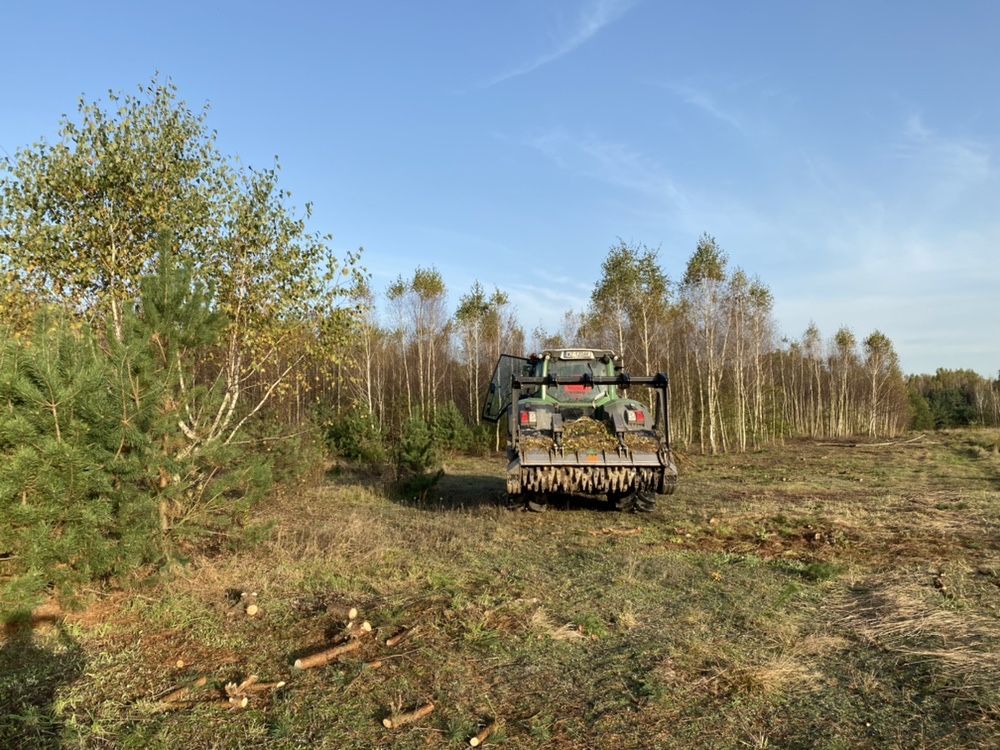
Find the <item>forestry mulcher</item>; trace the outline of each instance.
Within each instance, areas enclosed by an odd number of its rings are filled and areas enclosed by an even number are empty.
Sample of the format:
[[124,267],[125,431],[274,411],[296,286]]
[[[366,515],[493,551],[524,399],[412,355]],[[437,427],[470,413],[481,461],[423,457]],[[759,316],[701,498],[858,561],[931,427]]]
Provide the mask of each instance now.
[[[678,477],[670,445],[668,424],[669,388],[666,374],[640,377],[629,376],[623,369],[621,359],[610,350],[569,348],[547,350],[528,358],[503,354],[496,366],[483,409],[483,418],[497,423],[506,413],[508,429],[507,491],[512,501],[534,510],[545,510],[547,496],[557,493],[604,495],[620,510],[647,512],[654,510],[657,494],[672,494]],[[655,411],[625,394],[633,387],[647,387],[655,396]]]

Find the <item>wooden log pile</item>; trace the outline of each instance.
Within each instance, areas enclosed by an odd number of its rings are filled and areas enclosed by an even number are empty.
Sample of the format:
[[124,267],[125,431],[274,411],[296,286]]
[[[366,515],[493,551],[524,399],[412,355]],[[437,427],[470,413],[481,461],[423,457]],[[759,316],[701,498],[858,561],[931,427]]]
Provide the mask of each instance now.
[[[213,706],[226,711],[241,711],[253,705],[259,698],[286,687],[286,680],[261,681],[257,674],[250,674],[241,680],[211,683],[208,675],[193,677],[152,697],[155,711],[173,711],[203,705]],[[372,624],[367,620],[360,620],[357,607],[349,607],[337,612],[345,624],[322,649],[295,659],[292,667],[299,672],[336,663],[344,656],[367,651],[369,660],[360,662],[357,674],[345,687],[345,691],[350,689],[359,678],[383,666],[383,659],[392,658],[393,654],[379,655]],[[427,701],[416,704],[407,710],[392,710],[381,721],[386,729],[395,730],[420,721],[435,711],[435,702]],[[227,615],[253,617],[260,613],[256,592],[241,592],[230,594]],[[399,629],[382,642],[384,648],[393,649],[421,632],[420,624]],[[497,729],[496,721],[491,721],[469,740],[469,746],[476,747],[482,745]],[[183,658],[178,658],[170,664],[178,669],[188,666]]]

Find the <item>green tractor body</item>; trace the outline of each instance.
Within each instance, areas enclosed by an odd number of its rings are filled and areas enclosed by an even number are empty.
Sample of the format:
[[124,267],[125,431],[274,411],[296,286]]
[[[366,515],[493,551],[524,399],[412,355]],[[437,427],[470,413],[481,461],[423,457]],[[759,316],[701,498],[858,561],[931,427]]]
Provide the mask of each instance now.
[[[503,354],[497,363],[484,406],[483,418],[495,422],[506,416],[508,443],[507,491],[510,497],[531,507],[544,507],[546,496],[556,493],[604,494],[621,509],[652,510],[657,495],[673,493],[678,475],[669,442],[669,384],[666,375],[631,377],[623,371],[620,358],[609,350],[576,348],[547,350],[527,358]],[[629,388],[649,388],[654,398],[654,409],[627,395]]]

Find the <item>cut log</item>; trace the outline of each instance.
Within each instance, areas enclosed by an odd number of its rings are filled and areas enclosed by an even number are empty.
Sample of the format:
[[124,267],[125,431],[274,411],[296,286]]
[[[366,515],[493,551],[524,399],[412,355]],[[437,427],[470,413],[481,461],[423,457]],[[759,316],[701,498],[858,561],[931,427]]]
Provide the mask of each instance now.
[[394,729],[419,720],[430,714],[435,708],[434,704],[429,702],[411,711],[398,713],[393,714],[383,720],[383,725],[388,729]]
[[408,638],[415,632],[418,630],[419,626],[415,626],[405,629],[396,635],[391,637],[386,640],[386,646],[390,647],[394,647]]
[[286,681],[277,681],[279,682],[261,683],[256,683],[244,689],[246,693],[253,694],[280,689],[286,685]]
[[[242,615],[254,616],[259,613],[259,608],[256,603],[257,593],[255,592],[242,591],[237,598],[229,604],[227,612],[230,617]],[[230,593],[235,596],[235,591]]]
[[481,731],[474,737],[470,738],[469,743],[471,747],[477,747],[483,744],[496,730],[497,726],[496,722],[491,722]]
[[302,670],[324,665],[339,658],[342,655],[357,649],[362,645],[360,640],[355,639],[309,656],[296,659],[294,663],[294,668]]
[[249,703],[249,698],[246,696],[236,696],[221,700],[216,702],[219,707],[231,710],[241,709],[246,708]]
[[353,639],[359,639],[370,635],[373,629],[370,623],[366,621],[359,623],[352,621],[338,634],[331,641],[332,645],[338,645]]
[[180,702],[189,698],[192,690],[203,687],[207,684],[208,678],[203,675],[188,685],[181,686],[176,688],[159,698],[159,703],[167,703]]
[[257,683],[258,679],[257,675],[250,675],[250,676],[238,684],[234,682],[230,682],[225,685],[225,692],[230,698],[245,695],[248,689]]

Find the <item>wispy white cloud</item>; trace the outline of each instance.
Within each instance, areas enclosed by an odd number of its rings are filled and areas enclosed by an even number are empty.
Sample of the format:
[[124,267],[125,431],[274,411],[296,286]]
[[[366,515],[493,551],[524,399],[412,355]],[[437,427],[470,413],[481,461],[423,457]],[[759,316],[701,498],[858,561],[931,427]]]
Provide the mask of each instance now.
[[482,85],[484,89],[532,72],[569,54],[592,38],[604,28],[624,15],[633,4],[633,0],[588,0],[579,13],[571,27],[555,42],[551,49],[529,61],[491,78]]
[[905,372],[931,372],[939,366],[969,367],[989,375],[997,370],[1000,341],[991,319],[995,317],[995,291],[1000,285],[1000,270],[988,261],[1000,246],[1000,226],[948,235],[927,236],[919,232],[909,233],[896,223],[831,238],[815,248],[825,256],[839,255],[837,265],[810,273],[798,266],[786,277],[773,280],[776,294],[775,314],[786,334],[797,337],[812,320],[827,337],[844,324],[862,338],[877,327],[893,339]]
[[934,186],[927,194],[940,206],[945,206],[962,198],[963,194],[996,176],[990,149],[985,145],[972,139],[955,136],[946,136],[930,128],[918,114],[908,116],[903,129],[902,136],[894,148],[894,154],[921,177],[920,184]]
[[589,302],[589,293],[581,293],[577,284],[569,284],[569,289],[557,285],[542,286],[515,282],[504,285],[513,306],[517,311],[519,319],[531,329],[535,326],[541,326],[551,330],[557,330],[564,314],[569,310],[580,311],[585,310]]
[[705,114],[731,127],[740,132],[745,132],[745,125],[742,119],[728,109],[719,104],[715,96],[704,89],[685,84],[672,84],[661,84],[666,89],[679,97],[686,103],[700,110]]
[[657,203],[668,203],[678,208],[683,208],[687,201],[684,193],[661,165],[626,144],[602,139],[593,135],[579,136],[560,129],[555,129],[538,134],[525,140],[524,144],[534,149],[562,169],[583,176],[603,181],[637,193]]
[[649,224],[670,223],[674,230],[696,236],[707,230],[722,234],[735,227],[745,234],[759,235],[767,233],[771,227],[771,220],[743,201],[737,199],[717,186],[706,191],[691,183],[677,180],[662,163],[625,143],[604,139],[593,134],[579,135],[555,128],[521,141],[567,172],[623,189],[629,192],[626,209],[636,221]]

